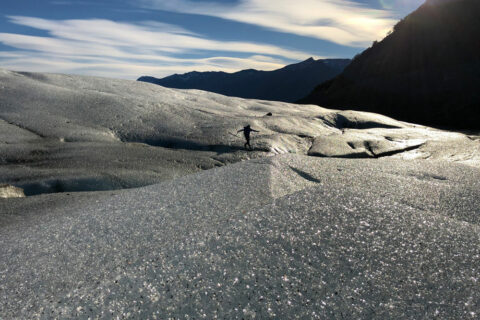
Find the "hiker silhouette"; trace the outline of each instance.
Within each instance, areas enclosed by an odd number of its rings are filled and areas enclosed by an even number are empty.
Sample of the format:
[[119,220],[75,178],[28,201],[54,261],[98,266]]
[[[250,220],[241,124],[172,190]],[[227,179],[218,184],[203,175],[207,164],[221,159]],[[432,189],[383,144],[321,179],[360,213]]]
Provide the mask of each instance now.
[[244,145],[245,149],[247,149],[247,145],[248,145],[250,150],[252,150],[252,148],[250,144],[250,134],[252,131],[255,132],[259,132],[259,131],[252,129],[250,125],[246,125],[243,129],[237,131],[237,133],[241,132],[243,131],[246,141],[246,142]]

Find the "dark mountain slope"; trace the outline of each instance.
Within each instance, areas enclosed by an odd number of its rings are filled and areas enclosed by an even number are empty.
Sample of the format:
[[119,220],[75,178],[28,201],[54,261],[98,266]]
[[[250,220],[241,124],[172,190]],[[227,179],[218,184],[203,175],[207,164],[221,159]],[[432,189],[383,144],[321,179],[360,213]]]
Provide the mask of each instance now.
[[180,75],[176,74],[165,78],[159,79],[152,77],[140,77],[138,81],[148,82],[171,88],[188,89],[198,89],[237,97],[292,102],[297,100],[303,97],[313,90],[315,86],[324,81],[331,79],[340,73],[350,61],[349,59],[335,59],[315,60],[311,58],[305,61],[272,71],[243,70],[235,73],[215,72],[192,72]]
[[480,128],[480,120],[478,116],[480,112],[480,0],[429,0],[418,9],[397,24],[392,33],[379,43],[375,44],[353,60],[351,64],[336,78],[320,85],[307,97],[301,103],[313,103],[328,107],[378,112],[402,120],[430,125],[457,128]]

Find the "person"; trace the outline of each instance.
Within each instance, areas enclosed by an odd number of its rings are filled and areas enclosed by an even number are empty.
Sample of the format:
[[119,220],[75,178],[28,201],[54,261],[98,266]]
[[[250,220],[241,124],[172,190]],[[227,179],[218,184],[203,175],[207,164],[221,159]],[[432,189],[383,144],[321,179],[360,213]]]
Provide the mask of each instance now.
[[246,142],[244,145],[245,149],[247,149],[247,145],[248,145],[250,150],[252,150],[252,148],[250,144],[250,134],[252,131],[255,132],[259,132],[259,131],[252,129],[250,125],[248,125],[242,129],[236,132],[238,133],[243,131],[246,141]]

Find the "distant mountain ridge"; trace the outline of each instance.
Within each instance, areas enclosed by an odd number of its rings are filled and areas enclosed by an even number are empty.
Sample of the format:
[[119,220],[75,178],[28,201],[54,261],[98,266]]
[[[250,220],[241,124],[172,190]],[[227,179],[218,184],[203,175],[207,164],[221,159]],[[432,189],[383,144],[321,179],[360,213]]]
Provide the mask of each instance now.
[[271,71],[260,71],[252,69],[243,70],[235,73],[215,72],[191,72],[183,74],[176,74],[160,79],[147,76],[140,77],[138,81],[148,82],[171,88],[186,89],[198,89],[236,97],[291,102],[295,101],[305,96],[309,93],[319,84],[336,76],[350,63],[350,59],[324,59],[317,60],[310,58],[302,62],[285,66],[283,68]]
[[299,102],[305,103],[313,103],[326,107],[340,109],[352,109],[379,113],[405,121],[443,127],[473,129],[480,129],[480,88],[480,0],[427,0],[424,4],[397,24],[393,32],[380,42],[376,43],[353,60],[351,64],[337,77],[320,85],[308,96]]

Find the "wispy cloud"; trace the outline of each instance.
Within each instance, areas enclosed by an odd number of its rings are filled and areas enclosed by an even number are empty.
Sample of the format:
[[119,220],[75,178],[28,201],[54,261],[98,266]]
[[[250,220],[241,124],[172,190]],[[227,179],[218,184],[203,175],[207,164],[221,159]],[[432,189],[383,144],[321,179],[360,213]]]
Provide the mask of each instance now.
[[218,71],[233,72],[241,69],[252,68],[267,70],[277,69],[285,64],[280,61],[272,61],[269,59],[262,59],[257,56],[253,56],[246,58],[218,57],[199,59],[184,59],[172,60],[159,58],[156,63],[150,60],[144,61],[127,61],[115,58],[92,58],[84,56],[68,56],[54,55],[46,53],[39,53],[32,57],[31,51],[19,51],[14,53],[8,52],[0,52],[0,60],[4,61],[3,66],[9,69],[36,72],[67,73],[130,79],[135,79],[141,75],[165,76],[175,73],[185,73],[193,70],[202,71]]
[[[0,33],[0,43],[18,49],[16,53],[0,52],[0,62],[3,67],[15,69],[25,69],[33,71],[67,72],[104,75],[126,78],[135,78],[143,74],[162,76],[175,72],[216,70],[233,71],[246,68],[255,68],[269,70],[280,67],[288,61],[305,59],[312,54],[271,45],[248,42],[231,41],[227,42],[208,39],[178,26],[148,21],[136,24],[115,22],[110,20],[91,19],[85,20],[51,20],[32,17],[10,16],[9,20],[13,23],[46,31],[50,35],[46,37],[6,33]],[[177,56],[182,53],[193,53],[195,52],[213,52],[209,58],[197,59],[182,59]],[[224,57],[221,53],[215,56],[215,52],[230,52],[249,56],[245,58]]]
[[211,16],[259,26],[277,31],[326,40],[343,45],[362,47],[369,45],[372,41],[383,38],[393,25],[395,21],[389,11],[373,9],[349,0],[304,0],[300,1],[284,0],[240,0],[235,3],[203,2],[195,2],[191,0],[141,0],[141,4],[145,7],[168,11]]

